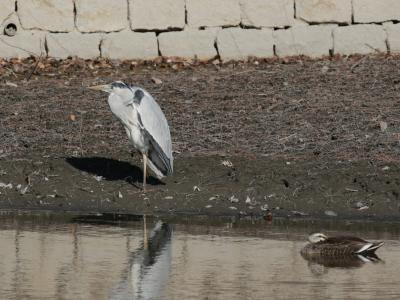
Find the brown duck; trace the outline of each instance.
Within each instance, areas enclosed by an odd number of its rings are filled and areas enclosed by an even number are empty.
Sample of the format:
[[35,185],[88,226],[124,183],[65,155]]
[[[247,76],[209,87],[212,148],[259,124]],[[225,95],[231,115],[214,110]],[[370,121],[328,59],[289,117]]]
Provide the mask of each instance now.
[[333,257],[337,257],[337,258],[354,255],[363,255],[368,256],[374,254],[374,252],[384,244],[384,242],[370,242],[357,237],[349,236],[342,236],[328,237],[321,233],[315,233],[310,235],[308,239],[310,243],[305,246],[301,251],[301,255],[310,257],[310,256]]

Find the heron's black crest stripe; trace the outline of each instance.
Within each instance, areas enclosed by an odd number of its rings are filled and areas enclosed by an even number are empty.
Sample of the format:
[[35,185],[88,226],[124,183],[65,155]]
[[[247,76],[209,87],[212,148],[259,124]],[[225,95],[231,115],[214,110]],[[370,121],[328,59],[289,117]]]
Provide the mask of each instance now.
[[142,90],[138,89],[137,89],[134,94],[135,101],[139,104],[140,104],[142,99],[144,96],[144,92]]
[[128,88],[128,87],[125,83],[121,82],[117,82],[119,81],[111,83],[111,87],[114,88],[116,87],[121,88]]

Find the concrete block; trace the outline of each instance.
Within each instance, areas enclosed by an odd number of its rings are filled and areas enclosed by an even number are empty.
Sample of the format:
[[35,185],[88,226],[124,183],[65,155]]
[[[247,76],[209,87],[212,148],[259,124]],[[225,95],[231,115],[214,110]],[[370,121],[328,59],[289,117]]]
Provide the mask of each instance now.
[[319,26],[296,27],[285,30],[278,30],[274,31],[276,54],[281,57],[288,56],[304,55],[311,57],[318,57],[330,55],[330,50],[333,49],[333,44],[332,31],[335,26]]
[[45,36],[43,32],[34,30],[28,31],[19,31],[16,36],[10,37],[2,35],[0,37],[0,58],[26,58],[32,56],[46,56],[45,48],[44,47]]
[[171,57],[179,57],[189,59],[209,60],[217,56],[217,51],[214,45],[217,34],[215,30],[192,30],[186,29],[183,31],[161,33],[158,37],[160,51],[162,56]]
[[359,23],[363,23],[382,22],[392,20],[400,20],[400,0],[353,0],[353,4],[354,22]]
[[387,33],[388,37],[388,42],[389,48],[391,53],[400,53],[400,24],[396,24],[392,25],[387,25],[385,29]]
[[270,29],[262,29],[260,30],[254,29],[228,28],[220,31],[217,36],[217,45],[220,56],[223,61],[236,60],[245,60],[251,57],[255,57],[262,58],[271,57],[274,55],[273,48],[274,42],[272,32]]
[[128,25],[128,4],[126,0],[111,0],[113,1],[105,0],[75,0],[76,10],[77,10],[76,19],[76,25],[78,30],[82,32],[110,32],[124,30]]
[[21,1],[18,1],[18,14],[22,25],[24,29],[35,29],[46,30],[56,32],[68,32],[74,30],[74,6],[73,1],[57,0],[48,0],[44,1],[32,0],[25,0]]
[[347,55],[356,53],[360,54],[364,54],[382,52],[387,52],[386,39],[386,33],[384,30],[383,26],[368,24],[363,25],[359,25],[338,27],[334,29],[333,33],[334,43],[334,53]]
[[186,0],[187,19],[188,25],[195,28],[202,27],[229,26],[235,26],[239,24],[241,20],[240,13],[239,0],[217,0],[219,1],[211,0]]
[[323,23],[351,23],[352,15],[352,4],[351,0],[296,0],[296,18],[304,20],[308,22]]
[[102,36],[103,35],[95,33],[91,34],[84,34],[77,32],[72,32],[70,33],[50,33],[46,35],[46,39],[48,50],[48,56],[58,58],[64,59],[70,57],[76,56],[80,58],[87,59],[91,59],[96,58],[100,56],[100,52],[99,48]]
[[140,29],[147,30],[165,30],[171,28],[183,28],[185,25],[185,4],[184,0],[129,0],[130,21],[132,30],[136,30]]
[[12,14],[15,12],[15,0],[3,0],[1,1],[0,2],[0,24],[2,24],[6,18],[7,18]]
[[155,59],[158,55],[158,47],[156,34],[151,32],[145,33],[140,33],[129,31],[122,31],[122,32],[106,34],[103,39],[101,46],[101,52],[103,57],[122,60],[127,59],[137,59],[148,60]]
[[0,58],[24,58],[32,56],[45,56],[46,53],[44,45],[45,39],[45,35],[43,31],[31,30],[24,30],[21,26],[19,22],[18,16],[14,13],[8,18],[4,22],[4,24],[13,23],[17,26],[17,30],[15,35],[11,37],[4,35],[1,31],[0,36]]
[[292,25],[292,27],[301,27],[310,26],[308,22],[307,24],[307,22],[300,19],[295,19]]
[[241,14],[242,24],[247,26],[256,27],[278,27],[291,26],[294,22],[294,0],[240,0]]

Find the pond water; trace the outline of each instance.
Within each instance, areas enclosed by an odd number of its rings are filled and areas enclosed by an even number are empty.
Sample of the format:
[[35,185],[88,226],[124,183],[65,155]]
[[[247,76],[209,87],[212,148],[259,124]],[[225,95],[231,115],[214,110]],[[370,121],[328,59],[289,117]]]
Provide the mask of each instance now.
[[[147,219],[145,232],[142,221],[114,224],[91,224],[50,217],[20,217],[0,216],[0,299],[308,299],[400,299],[399,271],[400,267],[400,225],[381,223],[358,223],[278,222],[271,224],[264,222],[244,223],[216,222],[209,224],[191,221],[162,223]],[[323,231],[331,235],[337,233],[349,233],[373,240],[384,240],[385,244],[377,253],[381,260],[374,262],[355,260],[334,263],[309,262],[299,254],[309,233],[314,231]]]

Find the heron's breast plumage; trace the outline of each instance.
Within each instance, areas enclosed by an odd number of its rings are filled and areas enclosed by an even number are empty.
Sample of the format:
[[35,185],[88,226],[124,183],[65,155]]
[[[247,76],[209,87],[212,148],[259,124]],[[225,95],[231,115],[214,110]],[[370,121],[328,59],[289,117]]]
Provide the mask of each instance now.
[[114,96],[114,98],[111,94],[108,100],[108,103],[112,112],[120,121],[123,125],[126,131],[128,137],[133,146],[141,152],[143,153],[147,152],[145,139],[141,131],[139,123],[138,113],[136,109],[131,105],[127,106],[122,102]]

